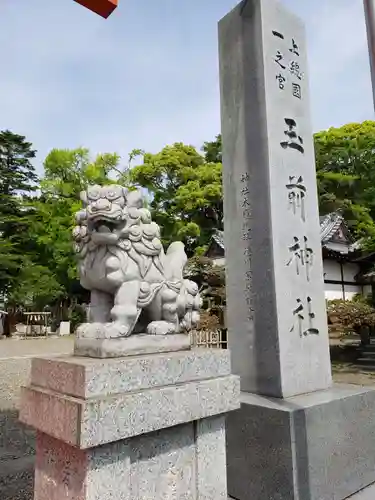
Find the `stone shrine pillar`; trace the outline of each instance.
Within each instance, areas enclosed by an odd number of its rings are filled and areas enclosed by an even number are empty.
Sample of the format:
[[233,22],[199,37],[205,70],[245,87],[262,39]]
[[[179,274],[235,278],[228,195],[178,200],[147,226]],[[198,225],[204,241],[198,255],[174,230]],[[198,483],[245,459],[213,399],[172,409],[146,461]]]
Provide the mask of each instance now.
[[237,500],[342,500],[375,481],[375,390],[350,386],[332,386],[329,344],[326,316],[313,138],[311,126],[305,33],[303,23],[275,0],[245,0],[219,22],[219,34],[223,160],[228,338],[234,373],[241,377],[241,410],[227,417],[228,493]]

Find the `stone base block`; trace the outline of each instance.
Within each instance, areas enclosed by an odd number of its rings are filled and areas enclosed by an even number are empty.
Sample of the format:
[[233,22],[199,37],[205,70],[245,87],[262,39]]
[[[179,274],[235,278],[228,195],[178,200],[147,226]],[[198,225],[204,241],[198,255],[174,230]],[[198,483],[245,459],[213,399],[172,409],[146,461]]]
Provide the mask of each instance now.
[[96,358],[117,358],[127,356],[165,352],[177,351],[190,349],[190,336],[186,334],[178,334],[161,336],[155,335],[138,334],[127,337],[109,338],[93,338],[75,337],[74,354],[77,356],[86,356]]
[[23,422],[37,429],[37,447],[34,500],[189,500],[227,500],[225,452],[225,413],[239,408],[239,378],[230,374],[229,352],[198,349],[179,352],[107,360],[67,357],[33,360],[31,374],[31,386],[24,388],[21,401],[20,417]]
[[230,374],[230,356],[228,351],[197,349],[185,351],[105,360],[70,357],[32,359],[31,386],[22,389],[20,420],[31,427],[73,446],[84,449],[93,447],[212,416],[239,408],[239,378]]
[[375,482],[375,389],[354,386],[336,385],[331,389],[285,399],[274,399],[241,392],[241,409],[228,415],[227,430],[228,494],[238,500],[258,499],[263,500],[344,500]]
[[79,450],[41,433],[37,437],[37,451],[34,500],[167,500],[227,500],[225,446],[225,416],[219,416],[185,424],[87,450]]
[[31,366],[31,386],[48,389],[57,393],[84,399],[92,398],[98,396],[107,396],[178,384],[227,376],[231,375],[230,359],[226,350],[219,350],[196,348],[188,351],[184,351],[142,356],[131,356],[106,360],[73,356],[63,356],[56,358],[33,358]]
[[[31,386],[22,389],[22,399],[20,411],[20,420],[38,430],[69,444],[83,449],[97,446],[157,430],[227,412],[239,408],[239,377],[225,373],[229,368],[229,352],[225,353],[228,363],[223,363],[223,354],[216,355],[219,361],[203,369],[201,357],[196,363],[188,350],[180,355],[170,353],[165,355],[164,364],[162,358],[144,357],[134,358],[133,369],[137,368],[140,376],[137,386],[130,373],[126,372],[127,360],[119,360],[116,367],[122,371],[116,378],[114,369],[112,383],[105,383],[111,373],[110,366],[103,365],[102,369],[98,366],[97,378],[91,379],[92,386],[86,376],[89,371],[79,370],[73,358],[69,369],[69,363],[59,372],[58,368],[62,361],[58,358],[46,360],[33,360]],[[56,381],[63,376],[71,375],[59,386],[51,382],[52,388],[35,385],[43,381],[43,376],[40,371],[40,363],[47,367],[44,374],[53,373]],[[150,373],[147,369],[164,366],[165,373]],[[198,374],[194,374],[194,366],[201,369]],[[61,392],[62,388],[69,391],[68,395]],[[74,373],[81,373],[75,381]],[[170,372],[176,369],[174,378]],[[116,360],[109,360],[110,365]],[[39,370],[34,366],[39,364]]]
[[46,389],[31,387],[22,389],[22,403],[20,413],[20,421],[65,442],[83,449],[93,447],[164,428],[230,411],[238,408],[239,382],[237,376],[230,376],[181,384],[110,396],[82,399],[55,393]]
[[375,496],[375,483],[373,483],[373,484],[369,486],[349,497],[350,500],[374,500]]

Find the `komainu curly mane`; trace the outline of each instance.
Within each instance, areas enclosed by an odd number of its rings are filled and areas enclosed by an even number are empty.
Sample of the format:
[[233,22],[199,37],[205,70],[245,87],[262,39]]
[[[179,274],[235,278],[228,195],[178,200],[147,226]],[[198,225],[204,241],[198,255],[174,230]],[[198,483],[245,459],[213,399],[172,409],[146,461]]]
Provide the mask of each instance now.
[[91,292],[89,323],[107,324],[111,337],[128,336],[134,333],[164,334],[175,333],[195,327],[199,320],[200,298],[197,285],[193,282],[183,278],[183,270],[187,260],[183,243],[179,242],[172,243],[165,254],[160,238],[160,230],[158,225],[152,221],[150,212],[143,205],[142,195],[140,191],[130,191],[118,185],[92,186],[80,194],[84,207],[76,215],[77,224],[73,232],[75,248],[79,258],[79,272],[82,286]]

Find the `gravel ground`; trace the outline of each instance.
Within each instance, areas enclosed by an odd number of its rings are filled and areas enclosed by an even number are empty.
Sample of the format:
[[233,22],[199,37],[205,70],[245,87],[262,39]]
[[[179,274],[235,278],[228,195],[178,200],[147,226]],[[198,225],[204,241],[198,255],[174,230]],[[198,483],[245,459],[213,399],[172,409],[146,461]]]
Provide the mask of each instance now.
[[33,500],[34,439],[34,432],[18,422],[18,411],[20,387],[28,383],[31,358],[35,356],[54,355],[64,354],[72,352],[73,346],[73,337],[61,338],[16,340],[0,339],[0,500]]
[[335,383],[351,384],[366,386],[371,386],[375,385],[375,372],[368,372],[361,370],[361,368],[353,364],[349,363],[344,363],[336,362],[332,364],[333,379]]

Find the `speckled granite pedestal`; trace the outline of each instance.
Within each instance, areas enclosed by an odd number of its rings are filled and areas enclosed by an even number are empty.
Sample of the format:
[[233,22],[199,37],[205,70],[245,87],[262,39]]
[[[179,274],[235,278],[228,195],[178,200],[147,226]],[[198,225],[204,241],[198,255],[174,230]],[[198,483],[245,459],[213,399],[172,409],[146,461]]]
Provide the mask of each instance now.
[[107,360],[73,357],[32,360],[31,386],[23,389],[20,417],[21,421],[37,429],[37,450],[35,480],[35,500],[166,500],[227,500],[225,445],[225,413],[239,407],[239,378],[231,375],[228,351],[199,349],[193,350]]
[[283,399],[273,398],[241,392],[241,410],[228,415],[227,424],[228,491],[235,500],[341,500],[351,498],[355,500],[375,499],[375,487],[365,488],[375,482],[375,428],[374,424],[375,404],[375,388],[337,384],[327,390]]

